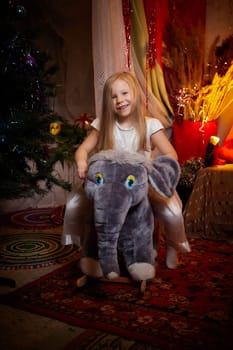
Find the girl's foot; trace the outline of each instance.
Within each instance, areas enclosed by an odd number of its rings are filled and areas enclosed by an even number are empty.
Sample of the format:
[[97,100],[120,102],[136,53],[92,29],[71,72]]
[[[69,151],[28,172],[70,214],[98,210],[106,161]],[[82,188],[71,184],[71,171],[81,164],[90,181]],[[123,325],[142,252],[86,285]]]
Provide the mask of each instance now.
[[171,246],[167,246],[166,257],[166,263],[167,267],[171,269],[175,269],[177,266],[178,262],[178,258],[176,249]]
[[191,252],[191,249],[188,241],[187,240],[181,243],[178,243],[177,246],[177,250],[182,253],[187,253]]
[[187,253],[191,252],[191,249],[189,244],[188,241],[184,241],[184,242],[176,244],[175,248],[171,245],[167,245],[166,259],[166,263],[167,267],[171,269],[175,269],[177,267],[178,261],[178,257],[177,252],[183,253]]

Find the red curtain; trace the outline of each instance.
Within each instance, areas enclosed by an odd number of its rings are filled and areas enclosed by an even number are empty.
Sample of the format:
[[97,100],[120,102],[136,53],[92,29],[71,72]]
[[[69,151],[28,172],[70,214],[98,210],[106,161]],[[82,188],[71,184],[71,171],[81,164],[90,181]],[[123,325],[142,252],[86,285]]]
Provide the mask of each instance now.
[[169,21],[173,20],[180,23],[184,26],[184,30],[189,30],[191,33],[198,23],[202,23],[205,28],[206,10],[206,0],[197,0],[193,1],[181,0],[168,0],[169,10]]
[[150,41],[149,45],[155,45],[156,52],[155,53],[157,59],[160,65],[162,65],[162,57],[163,43],[165,31],[166,24],[173,21],[182,25],[185,31],[192,33],[194,28],[196,27],[199,22],[203,27],[203,35],[205,29],[206,7],[206,0],[197,0],[193,1],[181,0],[144,0],[144,4],[145,12],[147,23],[149,36],[151,35]]

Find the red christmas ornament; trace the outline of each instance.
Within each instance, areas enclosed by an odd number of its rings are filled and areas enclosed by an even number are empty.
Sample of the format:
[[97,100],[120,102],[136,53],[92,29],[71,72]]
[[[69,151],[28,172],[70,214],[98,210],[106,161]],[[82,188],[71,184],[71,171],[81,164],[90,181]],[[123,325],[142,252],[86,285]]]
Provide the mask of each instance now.
[[84,114],[75,119],[75,124],[84,129],[93,121],[93,117],[89,115],[86,113],[84,113]]

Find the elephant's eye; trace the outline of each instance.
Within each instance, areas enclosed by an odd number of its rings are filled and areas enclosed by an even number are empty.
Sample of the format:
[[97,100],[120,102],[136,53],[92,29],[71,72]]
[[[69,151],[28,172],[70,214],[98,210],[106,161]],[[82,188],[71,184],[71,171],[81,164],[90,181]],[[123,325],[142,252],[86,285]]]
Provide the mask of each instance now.
[[102,173],[98,172],[100,173],[97,173],[95,177],[96,179],[96,185],[98,185],[98,186],[103,184],[103,179],[104,181]]
[[126,180],[125,184],[128,189],[132,189],[134,186],[136,182],[135,177],[133,175],[129,175]]

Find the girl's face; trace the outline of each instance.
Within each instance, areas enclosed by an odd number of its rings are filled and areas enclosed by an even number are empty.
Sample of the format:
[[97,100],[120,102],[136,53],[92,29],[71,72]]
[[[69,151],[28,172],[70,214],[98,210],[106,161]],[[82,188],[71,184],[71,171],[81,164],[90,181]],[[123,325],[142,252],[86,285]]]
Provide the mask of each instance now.
[[116,113],[118,117],[129,117],[131,114],[133,110],[134,104],[134,100],[128,84],[123,80],[117,79],[112,85],[112,103],[114,112]]

